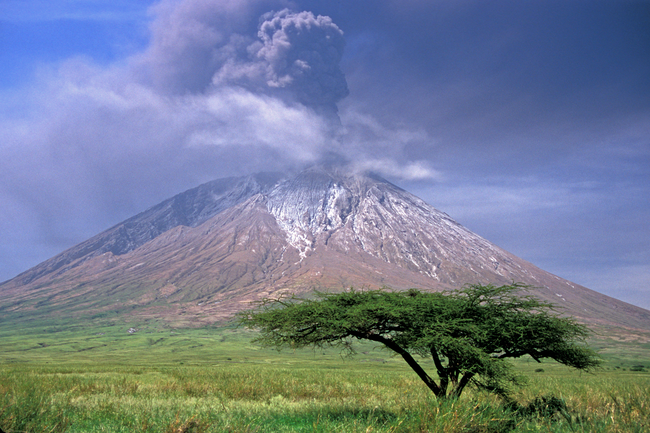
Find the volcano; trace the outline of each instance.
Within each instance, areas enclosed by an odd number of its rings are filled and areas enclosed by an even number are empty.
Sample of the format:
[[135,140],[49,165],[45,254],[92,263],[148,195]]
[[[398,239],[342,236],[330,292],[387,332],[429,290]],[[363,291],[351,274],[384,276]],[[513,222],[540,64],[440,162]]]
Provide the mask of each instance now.
[[171,326],[201,326],[227,321],[237,311],[250,307],[250,302],[289,293],[306,294],[316,291],[338,291],[353,287],[359,289],[396,289],[450,290],[474,283],[502,285],[518,282],[532,286],[529,294],[558,305],[560,311],[588,324],[608,328],[650,330],[650,312],[596,292],[546,272],[487,241],[422,200],[377,176],[356,174],[334,169],[312,168],[291,176],[271,173],[216,180],[177,195],[81,243],[0,285],[0,314],[16,317],[55,317],[63,315],[80,320],[103,317],[162,320]]

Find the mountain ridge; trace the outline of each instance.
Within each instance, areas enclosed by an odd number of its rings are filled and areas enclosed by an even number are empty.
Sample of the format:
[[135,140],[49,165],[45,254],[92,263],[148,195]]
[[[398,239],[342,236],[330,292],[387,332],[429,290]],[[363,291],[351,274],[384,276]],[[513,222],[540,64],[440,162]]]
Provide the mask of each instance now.
[[519,281],[534,287],[532,295],[564,307],[566,313],[593,324],[650,330],[650,311],[607,297],[542,270],[487,241],[417,197],[379,177],[314,167],[290,177],[271,173],[212,181],[177,195],[105,231],[0,285],[0,312],[38,314],[39,305],[54,304],[73,318],[128,310],[131,317],[157,318],[174,325],[197,326],[224,321],[253,301],[286,293],[308,293],[314,290],[342,290],[350,287],[441,290],[450,290],[474,283],[501,285]]

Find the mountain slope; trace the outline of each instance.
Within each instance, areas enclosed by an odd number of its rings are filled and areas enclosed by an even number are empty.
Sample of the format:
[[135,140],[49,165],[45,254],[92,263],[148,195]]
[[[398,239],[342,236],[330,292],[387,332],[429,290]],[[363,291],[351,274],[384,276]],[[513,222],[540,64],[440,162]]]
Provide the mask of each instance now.
[[121,255],[131,251],[171,229],[178,226],[195,227],[208,219],[256,194],[268,191],[280,178],[279,174],[264,173],[240,178],[226,178],[212,181],[177,195],[89,239],[16,277],[21,284],[27,284],[42,276],[56,272],[60,274],[90,258],[109,252],[115,255]]
[[380,178],[314,168],[287,178],[269,174],[215,181],[182,193],[80,244],[1,285],[0,311],[10,314],[67,314],[77,318],[114,314],[142,318],[158,318],[175,325],[194,326],[227,319],[251,301],[284,293],[304,293],[316,290],[340,290],[351,287],[407,289],[413,287],[434,290],[454,289],[469,283],[506,284],[519,281],[534,286],[533,295],[562,306],[564,311],[592,324],[650,330],[650,312],[586,289],[542,270],[483,239],[418,198]]

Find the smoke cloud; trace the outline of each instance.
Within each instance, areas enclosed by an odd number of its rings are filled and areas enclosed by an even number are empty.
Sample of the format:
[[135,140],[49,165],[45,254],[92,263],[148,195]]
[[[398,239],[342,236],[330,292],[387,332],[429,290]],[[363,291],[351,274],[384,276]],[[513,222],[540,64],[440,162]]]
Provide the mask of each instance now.
[[[406,159],[400,151],[408,142],[428,139],[420,133],[408,134],[404,129],[381,126],[349,106],[339,111],[337,104],[349,94],[346,79],[340,65],[345,44],[344,33],[329,17],[278,8],[279,12],[267,12],[278,2],[265,0],[163,0],[151,8],[150,43],[142,51],[108,65],[99,65],[87,58],[73,58],[42,68],[29,87],[0,94],[0,200],[11,215],[19,215],[30,228],[30,242],[8,241],[2,248],[16,249],[15,244],[38,245],[47,252],[33,260],[32,265],[180,191],[212,179],[255,172],[294,169],[325,161],[347,161],[351,169],[372,170],[406,178],[436,175],[421,163]],[[31,256],[27,251],[12,251],[13,256]],[[1,227],[4,234],[12,230]]]
[[130,61],[134,76],[139,82],[153,87],[159,92],[170,94],[194,93],[204,91],[211,83],[213,75],[236,54],[232,48],[239,43],[247,44],[253,42],[253,38],[246,35],[247,24],[254,18],[255,10],[262,1],[250,0],[239,1],[233,0],[187,0],[183,1],[163,0],[150,9],[150,14],[154,18],[150,26],[151,37],[149,46],[144,53],[134,56]]
[[264,44],[255,55],[266,63],[265,67],[266,83],[270,88],[286,88],[294,91],[299,102],[309,106],[333,106],[349,93],[345,77],[339,66],[343,54],[344,42],[343,33],[332,21],[329,17],[315,16],[310,12],[291,13],[286,9],[271,16],[267,15],[267,19],[262,23],[258,34]]
[[[41,71],[39,80],[26,92],[4,99],[2,120],[7,142],[16,142],[11,151],[21,153],[26,164],[43,164],[54,179],[48,185],[67,182],[70,168],[74,170],[80,184],[110,182],[118,191],[126,184],[182,186],[232,173],[234,167],[241,171],[295,167],[316,163],[335,154],[359,167],[391,167],[388,174],[395,175],[419,162],[406,159],[401,151],[409,142],[429,140],[423,132],[384,126],[349,103],[340,113],[337,104],[350,93],[340,65],[345,45],[344,33],[330,17],[283,9],[278,12],[261,12],[273,6],[269,0],[163,0],[151,8],[150,41],[145,50],[113,65],[99,66],[84,58],[75,58]],[[431,173],[421,169],[404,174],[409,178]],[[26,136],[17,132],[16,125],[23,125]],[[94,181],[86,182],[83,176],[91,176]],[[157,180],[165,172],[166,181]]]
[[345,77],[340,68],[345,42],[341,29],[328,17],[305,11],[296,13],[286,9],[279,12],[267,12],[260,17],[257,38],[246,32],[256,2],[221,2],[194,0],[180,3],[164,1],[151,10],[157,16],[151,25],[152,37],[151,44],[147,51],[132,60],[132,66],[138,81],[166,94],[177,94],[210,92],[216,88],[239,87],[254,93],[278,97],[289,103],[296,102],[325,113],[336,113],[336,103],[349,94]]

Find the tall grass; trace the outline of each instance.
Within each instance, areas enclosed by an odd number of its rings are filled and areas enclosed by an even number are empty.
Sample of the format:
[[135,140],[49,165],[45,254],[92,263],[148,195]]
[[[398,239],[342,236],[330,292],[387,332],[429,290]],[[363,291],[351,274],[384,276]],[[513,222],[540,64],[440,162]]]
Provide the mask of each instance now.
[[[468,391],[457,401],[439,402],[402,361],[369,345],[359,345],[356,357],[344,360],[337,351],[289,351],[280,353],[250,345],[251,333],[235,329],[168,329],[153,323],[93,324],[25,329],[6,325],[0,329],[0,428],[6,432],[70,433],[117,432],[185,433],[196,432],[343,432],[347,433],[420,432],[650,432],[650,372],[630,370],[639,363],[648,367],[648,346],[636,345],[634,351],[616,350],[603,371],[585,375],[550,363],[540,365],[530,361],[517,361],[516,368],[530,378],[528,385],[517,391],[510,403],[477,391]],[[126,332],[131,326],[140,330],[134,334]],[[635,353],[635,357],[621,357],[623,353]],[[424,365],[435,372],[431,361]]]
[[[533,374],[529,384],[514,396],[515,404],[508,405],[493,396],[471,391],[458,401],[438,402],[413,374],[403,368],[373,369],[358,363],[341,361],[334,365],[316,365],[305,368],[292,368],[267,364],[233,363],[224,365],[168,367],[163,366],[73,365],[56,367],[20,365],[0,369],[0,427],[6,432],[345,432],[503,432],[511,431],[578,432],[644,432],[650,430],[650,414],[649,401],[650,377],[647,373],[603,372],[596,375],[581,375],[562,370]],[[541,396],[552,396],[566,406],[543,409],[530,404]]]

